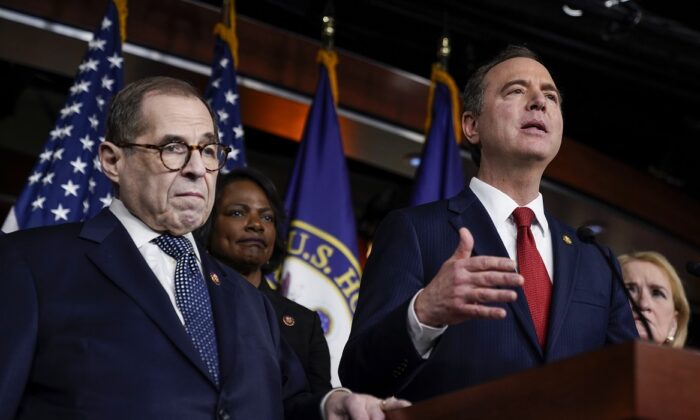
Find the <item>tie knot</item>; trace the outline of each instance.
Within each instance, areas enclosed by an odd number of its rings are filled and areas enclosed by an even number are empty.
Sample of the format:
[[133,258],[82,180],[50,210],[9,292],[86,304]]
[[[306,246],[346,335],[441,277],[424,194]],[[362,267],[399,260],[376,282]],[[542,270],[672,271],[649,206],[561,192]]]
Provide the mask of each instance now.
[[525,227],[529,228],[534,218],[534,212],[530,208],[526,207],[518,207],[512,213],[515,224],[519,228]]
[[152,242],[159,246],[165,253],[177,260],[189,254],[193,253],[193,247],[191,242],[183,236],[173,236],[168,234],[164,234],[153,240]]

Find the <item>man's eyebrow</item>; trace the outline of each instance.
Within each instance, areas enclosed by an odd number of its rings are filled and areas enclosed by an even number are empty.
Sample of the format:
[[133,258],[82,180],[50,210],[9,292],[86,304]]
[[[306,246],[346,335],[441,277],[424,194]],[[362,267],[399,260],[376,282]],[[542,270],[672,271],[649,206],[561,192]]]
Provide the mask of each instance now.
[[164,145],[169,143],[176,142],[186,143],[185,139],[183,137],[176,135],[167,134],[162,137],[158,143],[158,145]]
[[201,137],[204,137],[207,141],[207,143],[218,143],[218,140],[216,134],[212,132],[208,132]]
[[[162,145],[167,144],[172,142],[176,142],[187,143],[186,139],[182,136],[171,134],[167,134],[162,137],[158,143],[158,145]],[[207,133],[202,135],[205,144],[214,143],[218,143],[217,136],[213,133]]]
[[[502,87],[501,92],[502,92],[514,85],[521,85],[527,87],[531,85],[531,83],[523,79],[516,79],[508,82]],[[558,98],[561,98],[561,94],[555,85],[551,83],[545,83],[540,87],[544,91],[551,91],[556,93]]]
[[552,91],[556,93],[558,98],[561,98],[561,96],[560,92],[554,84],[550,83],[546,83],[541,86],[542,90],[547,91]]
[[512,86],[515,85],[529,86],[530,83],[523,79],[515,79],[517,80],[512,80],[508,82],[501,88],[501,92],[505,91],[506,90]]

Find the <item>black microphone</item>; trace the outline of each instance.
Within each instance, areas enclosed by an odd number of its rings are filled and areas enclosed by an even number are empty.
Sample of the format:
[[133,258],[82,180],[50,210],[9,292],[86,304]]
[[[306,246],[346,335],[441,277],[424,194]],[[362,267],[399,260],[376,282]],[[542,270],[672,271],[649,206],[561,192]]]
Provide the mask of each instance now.
[[688,262],[686,266],[687,271],[691,274],[700,277],[700,262]]
[[648,340],[649,341],[653,342],[653,335],[647,319],[642,313],[641,310],[636,302],[631,296],[629,291],[627,288],[621,275],[615,267],[611,260],[610,256],[606,253],[597,241],[596,237],[602,230],[602,228],[598,226],[588,226],[584,225],[577,229],[577,236],[582,242],[594,245],[603,257],[615,277],[620,284],[635,314],[641,321],[647,334]]

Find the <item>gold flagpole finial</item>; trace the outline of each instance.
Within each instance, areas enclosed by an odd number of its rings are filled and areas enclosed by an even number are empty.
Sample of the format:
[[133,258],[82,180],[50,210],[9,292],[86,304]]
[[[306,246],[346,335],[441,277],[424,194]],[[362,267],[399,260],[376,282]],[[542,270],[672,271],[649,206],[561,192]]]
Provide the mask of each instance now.
[[334,44],[335,26],[335,21],[333,17],[329,15],[324,15],[322,18],[322,31],[321,35],[323,48],[330,50],[333,49]]
[[447,35],[443,35],[440,40],[438,49],[437,54],[438,62],[442,69],[446,70],[449,58],[451,51],[451,43],[449,38]]

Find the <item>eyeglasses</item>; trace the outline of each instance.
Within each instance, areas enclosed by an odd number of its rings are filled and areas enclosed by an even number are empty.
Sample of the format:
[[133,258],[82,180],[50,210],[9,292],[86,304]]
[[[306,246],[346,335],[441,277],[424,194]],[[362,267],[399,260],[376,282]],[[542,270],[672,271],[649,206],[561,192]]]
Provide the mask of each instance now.
[[219,170],[225,165],[228,154],[232,149],[219,143],[211,143],[203,145],[189,145],[182,142],[171,142],[160,146],[147,144],[127,143],[120,143],[116,146],[125,148],[136,147],[140,147],[159,151],[161,161],[165,167],[171,171],[177,171],[186,166],[190,159],[193,150],[198,150],[201,156],[205,169],[209,172],[214,172]]

